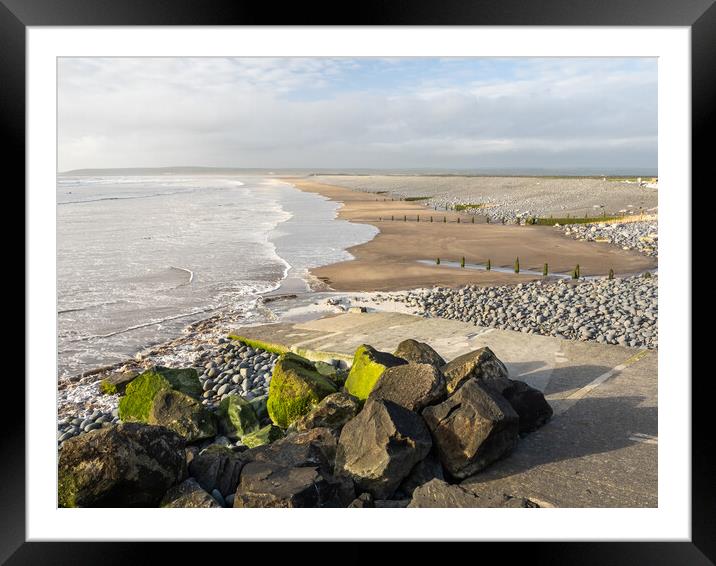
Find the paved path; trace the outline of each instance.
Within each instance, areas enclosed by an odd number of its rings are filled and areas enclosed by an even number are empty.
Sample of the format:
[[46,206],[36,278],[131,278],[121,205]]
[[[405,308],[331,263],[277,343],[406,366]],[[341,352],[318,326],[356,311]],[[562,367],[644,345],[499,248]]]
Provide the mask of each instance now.
[[543,391],[555,412],[553,419],[541,429],[521,439],[514,454],[463,482],[463,486],[478,493],[498,491],[529,498],[547,505],[562,507],[657,507],[657,352],[587,342],[572,342],[549,337],[478,327],[465,323],[440,319],[429,319],[397,313],[372,312],[359,314],[345,314],[299,323],[282,323],[237,329],[238,334],[311,350],[334,352],[347,360],[361,343],[368,343],[380,350],[393,351],[399,342],[407,338],[428,342],[447,360],[482,346],[489,346],[508,368],[511,378],[521,380]]

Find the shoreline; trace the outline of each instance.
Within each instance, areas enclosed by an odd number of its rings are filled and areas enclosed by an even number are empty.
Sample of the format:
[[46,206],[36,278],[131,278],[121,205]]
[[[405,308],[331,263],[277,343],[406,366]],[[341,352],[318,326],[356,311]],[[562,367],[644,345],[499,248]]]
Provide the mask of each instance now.
[[318,194],[339,203],[338,218],[352,222],[372,225],[380,231],[370,241],[346,249],[355,259],[311,269],[309,273],[336,291],[398,291],[436,286],[455,287],[468,284],[484,286],[518,284],[541,279],[537,276],[482,271],[425,265],[426,260],[439,258],[455,262],[464,257],[469,264],[484,263],[488,258],[494,266],[510,267],[518,257],[522,269],[541,272],[544,263],[548,263],[549,271],[555,273],[568,273],[579,263],[582,275],[606,276],[611,268],[620,277],[655,269],[659,265],[657,260],[635,251],[627,251],[601,243],[570,239],[553,227],[471,223],[471,215],[450,211],[435,211],[412,201],[392,201],[379,194],[359,191],[297,178],[287,178],[297,189]]

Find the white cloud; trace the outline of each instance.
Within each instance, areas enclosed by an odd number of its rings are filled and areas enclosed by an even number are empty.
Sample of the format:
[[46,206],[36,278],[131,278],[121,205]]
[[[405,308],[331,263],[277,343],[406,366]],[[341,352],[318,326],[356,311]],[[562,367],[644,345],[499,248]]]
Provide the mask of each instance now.
[[650,60],[626,64],[622,61],[561,59],[516,61],[507,74],[490,60],[434,62],[424,74],[413,65],[408,73],[400,60],[376,62],[378,69],[369,69],[364,61],[326,58],[180,59],[61,59],[59,67],[59,170],[89,167],[139,167],[182,165],[257,167],[436,167],[542,166],[656,167],[656,64]]

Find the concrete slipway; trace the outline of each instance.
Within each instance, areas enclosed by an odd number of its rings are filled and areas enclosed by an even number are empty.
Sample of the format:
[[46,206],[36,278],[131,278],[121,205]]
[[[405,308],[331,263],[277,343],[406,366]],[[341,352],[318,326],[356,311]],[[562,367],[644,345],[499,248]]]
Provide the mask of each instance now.
[[544,506],[567,507],[657,507],[657,352],[586,342],[572,342],[550,337],[479,327],[460,322],[385,312],[369,312],[357,314],[339,314],[305,322],[280,323],[236,329],[238,334],[302,349],[334,353],[348,361],[359,344],[368,343],[380,350],[393,351],[400,341],[410,338],[428,342],[447,360],[483,346],[489,346],[508,367],[511,378],[521,380],[543,391],[555,413],[553,419],[541,429],[521,439],[515,452],[482,472],[461,482],[463,486],[477,493],[497,491],[534,500]]

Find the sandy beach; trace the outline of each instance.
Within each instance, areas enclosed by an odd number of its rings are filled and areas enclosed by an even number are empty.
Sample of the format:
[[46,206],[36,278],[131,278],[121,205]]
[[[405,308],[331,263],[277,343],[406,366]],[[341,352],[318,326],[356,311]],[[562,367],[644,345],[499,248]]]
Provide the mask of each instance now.
[[422,260],[459,262],[464,255],[467,263],[482,263],[489,259],[493,267],[511,268],[518,256],[521,269],[541,271],[544,263],[548,263],[550,272],[570,272],[578,263],[582,275],[606,275],[612,268],[616,275],[626,275],[656,268],[658,261],[632,250],[624,250],[606,243],[590,242],[568,239],[555,227],[471,223],[472,215],[434,210],[416,202],[406,201],[391,201],[381,194],[361,192],[304,179],[286,179],[303,191],[313,192],[342,203],[338,217],[351,222],[372,224],[381,231],[372,241],[347,249],[356,259],[312,269],[310,273],[336,291],[389,291],[410,289],[437,285],[451,287],[468,284],[495,285],[525,282],[541,277],[524,274],[504,273],[421,264]]

